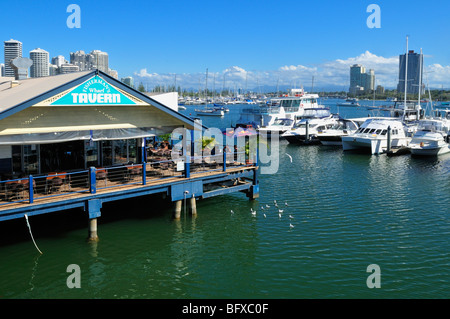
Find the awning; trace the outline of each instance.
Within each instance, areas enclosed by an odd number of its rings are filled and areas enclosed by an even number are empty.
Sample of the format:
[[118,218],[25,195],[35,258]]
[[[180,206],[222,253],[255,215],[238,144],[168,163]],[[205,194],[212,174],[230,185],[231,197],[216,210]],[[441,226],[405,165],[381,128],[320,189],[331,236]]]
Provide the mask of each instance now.
[[128,128],[124,129],[120,128],[119,129],[97,130],[69,131],[64,132],[44,133],[17,134],[13,135],[4,135],[0,136],[0,145],[46,144],[66,142],[80,140],[89,140],[93,141],[108,140],[133,139],[138,138],[149,137],[164,134],[167,130],[151,128]]

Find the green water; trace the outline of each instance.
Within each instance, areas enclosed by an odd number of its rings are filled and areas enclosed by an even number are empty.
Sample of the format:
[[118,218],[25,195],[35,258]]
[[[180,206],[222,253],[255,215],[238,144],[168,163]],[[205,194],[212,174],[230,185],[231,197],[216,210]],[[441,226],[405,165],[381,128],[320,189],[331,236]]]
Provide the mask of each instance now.
[[[29,217],[36,243],[45,254],[39,255],[32,242],[24,220],[9,221],[0,224],[0,298],[184,298],[450,298],[450,227],[449,223],[450,155],[435,159],[421,159],[408,156],[392,157],[345,153],[339,148],[328,148],[319,146],[299,147],[284,143],[280,147],[280,166],[277,174],[260,176],[260,198],[252,203],[241,193],[197,201],[198,217],[193,218],[183,212],[180,222],[171,220],[171,209],[155,197],[104,206],[98,225],[100,241],[96,244],[87,244],[87,218],[82,211],[74,211]],[[381,271],[381,288],[369,289],[366,284],[369,264],[378,264]],[[80,265],[81,288],[68,289],[66,283],[69,274],[66,269],[69,264]],[[273,204],[274,199],[284,211],[281,218]],[[252,216],[249,208],[257,209],[257,216]],[[292,164],[286,154],[293,156]],[[272,206],[262,211],[266,204]]]

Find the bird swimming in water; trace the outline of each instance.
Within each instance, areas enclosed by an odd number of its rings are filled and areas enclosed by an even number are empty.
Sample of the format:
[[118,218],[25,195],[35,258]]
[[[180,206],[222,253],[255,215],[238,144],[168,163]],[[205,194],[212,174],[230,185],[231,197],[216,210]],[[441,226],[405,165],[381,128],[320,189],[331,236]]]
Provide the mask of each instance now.
[[290,228],[294,228],[294,227],[290,222],[290,227],[289,225]]

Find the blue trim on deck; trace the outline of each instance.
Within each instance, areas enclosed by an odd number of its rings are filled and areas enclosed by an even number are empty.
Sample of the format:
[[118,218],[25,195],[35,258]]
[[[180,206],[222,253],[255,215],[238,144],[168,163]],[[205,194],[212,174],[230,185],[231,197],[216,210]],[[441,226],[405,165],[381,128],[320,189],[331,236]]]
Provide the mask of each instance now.
[[[244,191],[253,193],[255,189],[259,192],[259,187],[254,179],[255,175],[254,171],[259,168],[253,167],[248,168],[242,167],[243,171],[235,172],[224,172],[220,174],[197,176],[187,179],[183,176],[178,176],[179,180],[172,180],[165,183],[160,179],[154,181],[160,183],[148,185],[132,183],[123,185],[131,187],[127,189],[116,189],[112,187],[106,192],[103,191],[99,193],[95,191],[96,173],[94,168],[90,169],[89,180],[89,188],[84,191],[76,191],[65,194],[79,194],[80,196],[68,198],[63,198],[62,195],[53,195],[33,198],[32,195],[29,200],[24,199],[11,203],[19,203],[19,207],[11,208],[0,206],[0,221],[8,220],[18,218],[23,218],[25,213],[30,216],[66,210],[76,208],[81,208],[88,213],[89,218],[96,218],[101,216],[101,210],[103,203],[143,196],[155,194],[166,194],[172,201],[176,201],[191,197],[202,198],[207,198],[220,195],[228,194],[233,192]],[[246,184],[241,184],[206,192],[204,192],[204,186],[222,182],[227,182],[238,178],[247,180]],[[13,180],[23,182],[25,179],[32,186],[34,183],[33,176],[22,179]],[[54,201],[46,202],[50,198],[54,199]],[[46,198],[45,203],[39,200]],[[28,204],[20,204],[27,200]],[[80,172],[86,174],[86,169]],[[34,177],[34,179],[42,178],[44,177]],[[33,185],[30,190],[34,192]]]

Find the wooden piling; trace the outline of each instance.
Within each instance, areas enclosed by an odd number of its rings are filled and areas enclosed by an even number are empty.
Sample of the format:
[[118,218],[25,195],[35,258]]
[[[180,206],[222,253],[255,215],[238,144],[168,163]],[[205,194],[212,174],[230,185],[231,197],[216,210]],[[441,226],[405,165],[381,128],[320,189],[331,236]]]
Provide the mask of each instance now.
[[179,200],[175,202],[174,209],[173,218],[176,219],[180,219],[181,217],[182,204],[182,200]]
[[197,214],[196,204],[196,200],[195,196],[192,196],[190,199],[190,214],[194,216],[198,215]]
[[90,219],[89,220],[89,229],[88,242],[98,242],[99,240],[98,234],[97,231],[97,218],[92,218]]

